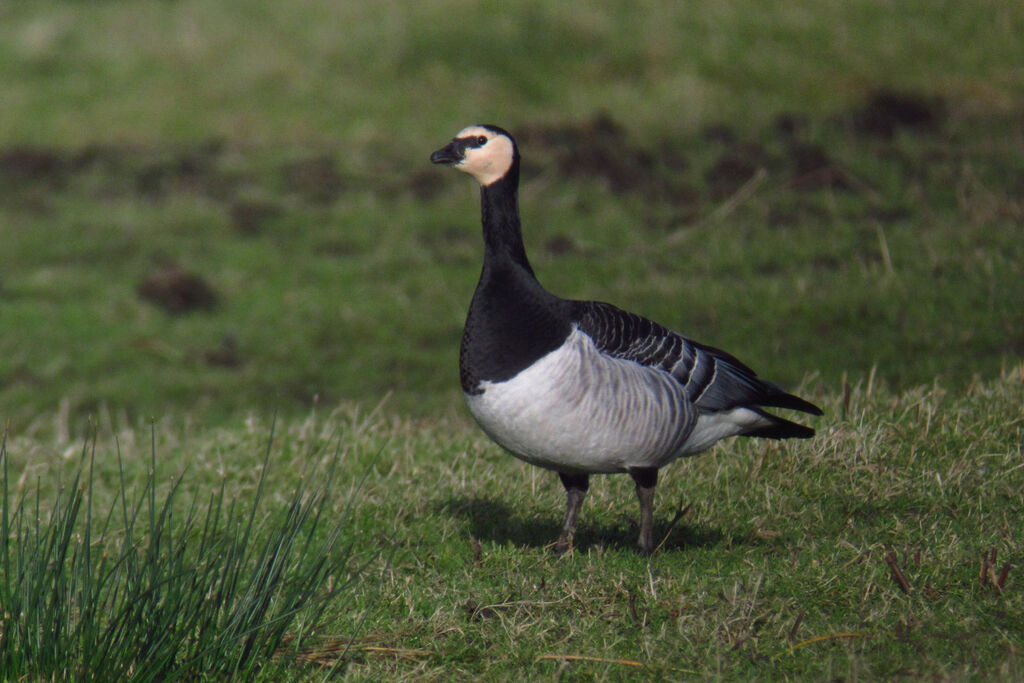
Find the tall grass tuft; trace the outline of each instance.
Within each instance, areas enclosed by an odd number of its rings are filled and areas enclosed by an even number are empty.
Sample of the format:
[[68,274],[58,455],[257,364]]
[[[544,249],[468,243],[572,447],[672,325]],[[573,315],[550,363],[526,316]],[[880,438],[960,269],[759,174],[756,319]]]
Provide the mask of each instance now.
[[0,442],[0,571],[0,680],[276,680],[291,666],[323,614],[359,574],[352,542],[343,535],[345,515],[328,520],[334,467],[313,487],[304,478],[285,505],[271,505],[263,496],[274,435],[270,436],[255,494],[243,500],[226,500],[224,483],[206,499],[202,493],[184,494],[180,474],[164,493],[157,491],[155,443],[151,448],[151,469],[138,491],[130,493],[118,449],[119,484],[109,508],[93,509],[95,438],[84,447],[72,484],[57,491],[51,505],[44,504],[39,486],[12,502],[6,436]]

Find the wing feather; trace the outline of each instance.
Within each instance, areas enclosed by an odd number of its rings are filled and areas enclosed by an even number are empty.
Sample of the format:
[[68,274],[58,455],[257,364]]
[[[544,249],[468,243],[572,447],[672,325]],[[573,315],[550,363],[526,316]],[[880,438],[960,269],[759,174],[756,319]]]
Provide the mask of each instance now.
[[[719,349],[695,342],[650,320],[603,302],[574,301],[576,317],[581,330],[590,335],[600,350],[614,357],[631,360],[646,366],[658,368],[672,375],[683,387],[687,397],[702,413],[726,411],[739,407],[774,407],[791,409],[817,415],[823,414],[818,407],[758,377],[753,370],[731,355]],[[764,414],[782,423],[787,421]]]

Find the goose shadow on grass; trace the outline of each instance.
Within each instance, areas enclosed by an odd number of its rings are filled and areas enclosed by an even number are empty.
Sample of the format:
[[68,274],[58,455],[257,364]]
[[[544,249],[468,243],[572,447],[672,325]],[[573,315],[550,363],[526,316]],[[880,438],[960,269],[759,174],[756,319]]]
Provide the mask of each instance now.
[[[563,510],[559,508],[546,514],[533,508],[517,511],[502,501],[489,497],[452,497],[439,502],[438,508],[448,514],[464,520],[468,525],[468,531],[473,538],[501,544],[510,543],[519,546],[542,548],[553,544],[560,533]],[[664,539],[660,552],[713,547],[726,542],[735,542],[718,529],[686,525],[685,518],[670,529],[671,516],[655,519],[655,538],[659,544]],[[577,526],[574,543],[577,550],[585,551],[590,547],[602,545],[620,549],[635,549],[638,532],[637,520],[631,519],[615,524],[586,522],[585,509]]]

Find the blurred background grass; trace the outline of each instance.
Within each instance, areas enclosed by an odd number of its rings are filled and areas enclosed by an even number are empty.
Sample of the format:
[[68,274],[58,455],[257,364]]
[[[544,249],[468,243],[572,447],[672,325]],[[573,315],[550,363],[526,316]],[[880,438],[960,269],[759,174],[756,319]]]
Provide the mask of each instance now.
[[518,135],[525,158],[522,199],[527,244],[543,283],[565,296],[611,300],[737,355],[777,381],[819,394],[875,373],[896,388],[938,381],[958,388],[1024,357],[1022,197],[1024,183],[1024,9],[1018,3],[882,2],[565,3],[150,1],[0,3],[0,418],[19,428],[44,428],[55,413],[81,421],[98,412],[126,422],[171,414],[216,424],[254,410],[293,412],[350,399],[422,416],[459,413],[456,345],[480,259],[476,191],[467,179],[429,166],[427,156],[464,125],[498,123]]
[[5,98],[0,138],[7,142],[80,145],[88,142],[130,143],[228,138],[250,145],[329,142],[347,150],[382,144],[401,154],[474,116],[513,124],[587,116],[600,109],[640,131],[691,133],[710,121],[725,120],[754,126],[769,122],[780,111],[793,109],[820,116],[859,102],[866,91],[883,85],[936,91],[999,106],[1011,106],[1019,96],[1022,16],[1015,3],[891,2],[794,1],[771,6],[740,0],[718,3],[516,3],[454,1],[353,3],[301,0],[285,4],[241,1],[69,3],[65,2],[7,3],[2,7]]

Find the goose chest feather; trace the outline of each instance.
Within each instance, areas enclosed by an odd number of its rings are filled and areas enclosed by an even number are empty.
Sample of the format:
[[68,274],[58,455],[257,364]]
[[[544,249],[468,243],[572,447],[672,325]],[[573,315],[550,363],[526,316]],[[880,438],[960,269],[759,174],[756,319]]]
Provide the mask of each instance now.
[[767,412],[766,407],[785,408],[820,415],[820,408],[764,380],[729,353],[695,342],[651,321],[602,302],[567,300],[548,292],[538,281],[524,251],[518,208],[519,152],[511,135],[496,126],[469,126],[430,157],[433,163],[450,165],[473,176],[480,183],[484,254],[482,271],[468,313],[460,350],[460,379],[470,412],[484,431],[501,446],[527,462],[557,471],[568,495],[565,521],[555,549],[572,549],[577,516],[589,484],[589,474],[628,472],[636,483],[641,510],[639,550],[653,552],[653,495],[659,469],[678,457],[699,453],[723,438],[736,435],[775,438],[809,438],[815,431]]

